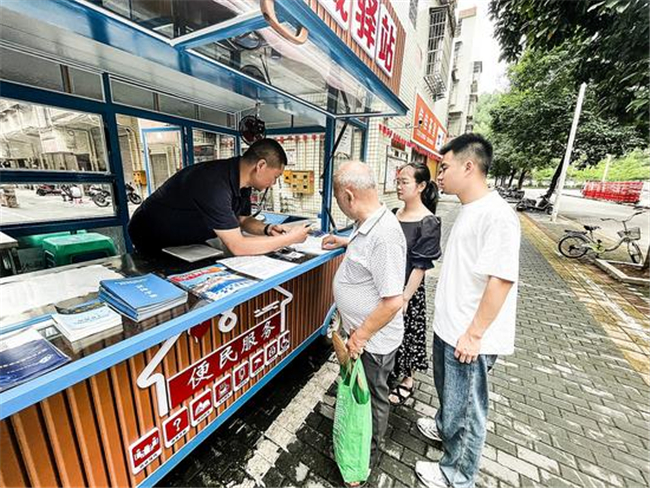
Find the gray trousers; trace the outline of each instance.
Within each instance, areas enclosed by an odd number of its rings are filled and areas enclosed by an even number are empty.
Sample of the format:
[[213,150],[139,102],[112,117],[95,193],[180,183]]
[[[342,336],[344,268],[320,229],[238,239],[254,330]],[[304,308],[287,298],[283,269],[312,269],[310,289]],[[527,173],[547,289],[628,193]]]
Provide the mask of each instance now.
[[373,432],[371,454],[371,466],[376,462],[380,446],[388,426],[388,419],[390,407],[390,403],[388,399],[389,393],[388,378],[393,369],[397,352],[397,350],[385,355],[374,354],[366,351],[361,356],[371,396],[373,428]]

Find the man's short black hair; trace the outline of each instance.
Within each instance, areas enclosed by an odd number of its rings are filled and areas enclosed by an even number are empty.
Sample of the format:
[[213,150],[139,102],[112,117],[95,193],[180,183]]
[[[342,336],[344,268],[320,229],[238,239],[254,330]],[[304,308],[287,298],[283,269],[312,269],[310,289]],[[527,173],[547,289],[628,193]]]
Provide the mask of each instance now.
[[490,142],[479,134],[473,133],[465,133],[453,139],[441,148],[440,153],[444,155],[449,152],[453,152],[456,157],[466,158],[471,159],[478,164],[483,174],[487,175],[492,161],[493,153],[493,148]]
[[278,168],[284,167],[288,162],[286,154],[281,144],[274,139],[266,138],[255,142],[247,149],[243,155],[243,158],[249,162],[256,163],[261,159],[265,159],[268,164],[273,167]]

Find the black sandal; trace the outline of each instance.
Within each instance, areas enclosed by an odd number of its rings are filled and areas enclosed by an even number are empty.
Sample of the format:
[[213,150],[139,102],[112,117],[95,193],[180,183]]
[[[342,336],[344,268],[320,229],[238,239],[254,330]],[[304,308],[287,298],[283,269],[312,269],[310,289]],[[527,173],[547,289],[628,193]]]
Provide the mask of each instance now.
[[[401,405],[412,396],[413,392],[413,386],[409,387],[402,384],[398,384],[393,390],[391,390],[390,394],[398,397],[398,402],[392,402],[389,397],[389,401],[393,406],[397,406]],[[406,394],[402,394],[402,391],[406,392]]]

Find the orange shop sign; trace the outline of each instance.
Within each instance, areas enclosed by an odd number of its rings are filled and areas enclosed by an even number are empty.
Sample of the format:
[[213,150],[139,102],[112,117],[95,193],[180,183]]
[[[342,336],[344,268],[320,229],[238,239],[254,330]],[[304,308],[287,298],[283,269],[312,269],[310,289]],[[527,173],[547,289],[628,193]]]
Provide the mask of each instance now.
[[415,143],[428,150],[437,153],[445,142],[447,137],[447,131],[421,96],[418,94],[416,97],[416,104],[414,112],[413,129],[412,139]]

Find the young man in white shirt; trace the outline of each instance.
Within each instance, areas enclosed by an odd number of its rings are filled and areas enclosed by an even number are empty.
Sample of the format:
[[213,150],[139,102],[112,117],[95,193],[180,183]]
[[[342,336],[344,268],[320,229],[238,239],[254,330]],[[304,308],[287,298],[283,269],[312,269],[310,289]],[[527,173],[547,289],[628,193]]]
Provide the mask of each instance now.
[[440,151],[444,155],[437,180],[440,188],[445,193],[457,195],[463,205],[451,231],[445,250],[441,273],[436,290],[434,320],[434,381],[440,404],[435,419],[421,418],[417,423],[419,430],[428,438],[442,442],[443,456],[439,462],[416,462],[416,474],[427,487],[472,488],[475,482],[486,435],[488,404],[488,374],[499,355],[508,355],[514,352],[515,321],[519,265],[520,225],[516,214],[497,192],[488,190],[487,176],[492,157],[492,145],[480,135],[468,133],[453,139]]

